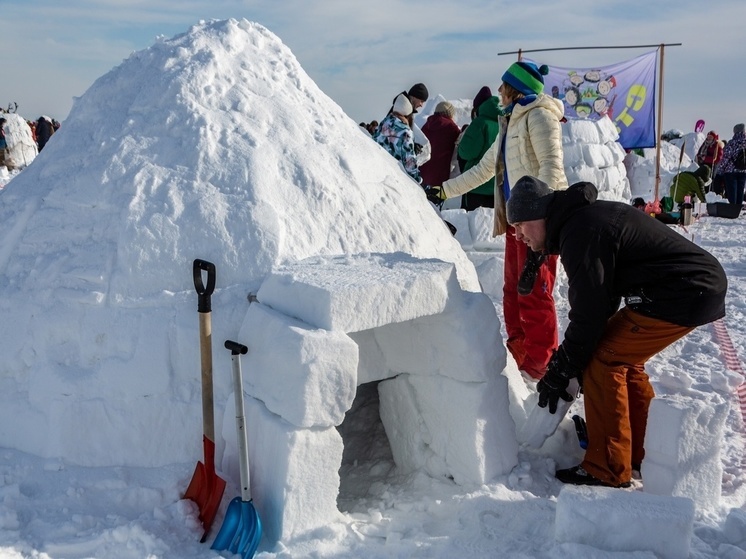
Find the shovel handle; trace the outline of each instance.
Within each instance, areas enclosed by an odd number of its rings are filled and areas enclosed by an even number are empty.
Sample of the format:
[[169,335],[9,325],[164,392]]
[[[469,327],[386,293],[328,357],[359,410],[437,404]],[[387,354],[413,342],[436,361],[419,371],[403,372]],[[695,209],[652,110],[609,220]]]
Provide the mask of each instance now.
[[[199,259],[195,259],[193,263],[193,275],[194,285],[198,295],[198,311],[201,313],[211,312],[211,295],[213,294],[216,282],[216,269],[214,263]],[[207,273],[207,280],[206,285],[203,281],[203,271]]]
[[247,354],[248,350],[247,346],[230,340],[226,340],[224,344],[225,348],[231,351],[231,355]]
[[240,470],[241,488],[241,499],[245,502],[251,501],[250,476],[248,449],[248,443],[245,422],[245,415],[243,393],[243,385],[240,359],[240,355],[247,353],[248,349],[245,345],[227,339],[225,343],[225,348],[231,350],[232,369],[236,415],[236,424],[238,443],[238,454]]
[[[199,259],[195,259],[193,263],[193,276],[195,288],[198,295],[201,371],[202,395],[203,435],[211,442],[210,448],[214,449],[215,433],[214,418],[212,348],[211,307],[211,296],[214,290],[216,281],[216,271],[214,263]],[[206,454],[205,462],[211,466],[214,472],[214,458]],[[203,281],[203,272],[206,272],[207,278],[206,285]]]

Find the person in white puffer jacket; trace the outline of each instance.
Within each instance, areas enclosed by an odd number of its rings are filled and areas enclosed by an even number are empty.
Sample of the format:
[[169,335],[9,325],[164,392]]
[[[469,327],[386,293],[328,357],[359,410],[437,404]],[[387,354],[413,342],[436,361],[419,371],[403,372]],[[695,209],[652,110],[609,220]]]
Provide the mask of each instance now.
[[543,257],[528,250],[524,244],[516,241],[514,229],[508,225],[505,214],[505,202],[509,198],[511,185],[525,175],[538,178],[555,190],[563,190],[568,187],[563,158],[561,123],[564,119],[564,107],[561,101],[543,93],[543,77],[549,71],[546,66],[538,67],[533,63],[520,61],[511,65],[503,75],[499,93],[506,116],[500,117],[500,135],[477,165],[458,176],[430,189],[429,197],[443,199],[461,195],[495,175],[495,204],[493,237],[507,232],[504,271],[503,303],[504,319],[508,336],[506,344],[521,371],[534,380],[540,379],[558,342],[558,328],[553,296],[557,260],[556,256]]

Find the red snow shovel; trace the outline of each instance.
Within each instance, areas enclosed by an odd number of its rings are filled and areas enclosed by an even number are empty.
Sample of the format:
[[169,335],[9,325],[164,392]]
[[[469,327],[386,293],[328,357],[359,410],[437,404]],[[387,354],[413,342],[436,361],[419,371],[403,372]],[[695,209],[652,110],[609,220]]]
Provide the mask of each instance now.
[[[215,433],[213,399],[211,310],[211,296],[215,288],[216,276],[215,264],[195,258],[193,265],[193,278],[198,297],[201,367],[203,434],[204,463],[198,462],[191,481],[183,498],[192,500],[198,505],[200,513],[199,517],[203,524],[204,532],[200,541],[204,542],[211,527],[224,492],[226,481],[217,476],[215,469]],[[203,271],[207,273],[207,284],[203,284]]]
[[211,548],[218,551],[227,550],[235,554],[240,554],[243,559],[249,559],[253,558],[261,538],[262,532],[262,527],[260,519],[253,505],[251,496],[247,438],[245,428],[245,418],[240,361],[240,355],[248,353],[247,347],[239,343],[227,340],[224,346],[231,351],[236,413],[236,423],[238,438],[238,448],[241,484],[241,496],[233,498],[228,507],[223,524]]

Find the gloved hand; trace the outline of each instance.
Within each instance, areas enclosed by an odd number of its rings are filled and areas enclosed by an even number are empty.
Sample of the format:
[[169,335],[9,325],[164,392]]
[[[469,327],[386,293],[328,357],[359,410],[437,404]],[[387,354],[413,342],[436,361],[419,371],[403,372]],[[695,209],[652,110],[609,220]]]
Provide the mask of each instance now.
[[574,398],[566,390],[569,383],[570,379],[578,376],[578,372],[571,366],[563,349],[560,346],[554,353],[548,365],[546,375],[537,383],[537,388],[539,395],[538,406],[543,408],[549,406],[549,412],[552,414],[556,413],[558,402],[560,398],[566,402],[571,402]]
[[432,203],[440,205],[448,198],[443,189],[442,186],[430,186],[425,189],[427,199]]

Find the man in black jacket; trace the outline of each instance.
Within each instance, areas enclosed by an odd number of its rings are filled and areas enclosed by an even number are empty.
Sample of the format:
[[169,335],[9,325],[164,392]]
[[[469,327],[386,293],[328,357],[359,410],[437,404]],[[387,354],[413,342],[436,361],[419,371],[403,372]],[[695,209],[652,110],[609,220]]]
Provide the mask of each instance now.
[[579,182],[564,191],[555,191],[536,178],[524,176],[514,186],[507,204],[507,219],[515,228],[517,237],[535,251],[559,255],[568,278],[569,322],[562,342],[549,363],[546,375],[538,382],[539,404],[555,414],[559,397],[568,402],[573,398],[566,390],[570,379],[576,377],[582,382],[589,442],[583,462],[572,468],[556,471],[556,477],[565,483],[619,487],[629,486],[633,466],[638,469],[644,454],[643,445],[649,405],[654,393],[644,369],[647,360],[697,327],[724,317],[727,281],[723,268],[713,256],[664,224],[627,204],[609,201],[597,201],[597,188],[589,182]]

